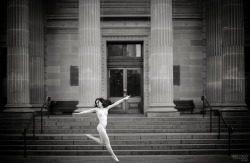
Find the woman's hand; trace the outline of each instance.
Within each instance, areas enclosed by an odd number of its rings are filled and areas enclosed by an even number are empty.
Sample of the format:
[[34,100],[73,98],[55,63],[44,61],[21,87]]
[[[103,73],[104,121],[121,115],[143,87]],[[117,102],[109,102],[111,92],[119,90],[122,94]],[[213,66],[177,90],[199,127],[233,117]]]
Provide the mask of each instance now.
[[130,94],[128,97],[127,95],[124,99],[124,100],[128,100],[130,98]]

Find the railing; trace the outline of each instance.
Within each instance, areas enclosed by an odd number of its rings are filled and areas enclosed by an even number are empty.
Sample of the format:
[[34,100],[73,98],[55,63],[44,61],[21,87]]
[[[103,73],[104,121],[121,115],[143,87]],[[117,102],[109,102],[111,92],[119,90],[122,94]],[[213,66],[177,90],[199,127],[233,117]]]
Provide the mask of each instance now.
[[[24,157],[27,157],[27,132],[30,126],[32,120],[33,124],[33,132],[32,130],[33,134],[33,142],[35,139],[35,112],[32,112],[32,115],[29,122],[28,123],[27,127],[26,128],[22,130],[22,134],[24,137]],[[19,112],[22,113],[24,112]]]
[[218,134],[217,138],[220,139],[220,129],[221,131],[220,124],[220,120],[221,118],[224,124],[228,129],[228,154],[230,157],[231,153],[231,135],[233,132],[233,128],[226,123],[225,119],[224,119],[220,110],[213,110],[210,105],[206,97],[204,96],[202,96],[201,99],[203,102],[203,118],[205,114],[205,102],[207,103],[210,109],[210,134],[212,131],[212,111],[216,111],[218,114]]
[[40,133],[43,134],[43,109],[46,109],[47,107],[48,111],[48,117],[49,119],[49,114],[50,108],[51,98],[48,96],[47,96],[45,101],[42,106],[40,111],[41,117],[41,128]]

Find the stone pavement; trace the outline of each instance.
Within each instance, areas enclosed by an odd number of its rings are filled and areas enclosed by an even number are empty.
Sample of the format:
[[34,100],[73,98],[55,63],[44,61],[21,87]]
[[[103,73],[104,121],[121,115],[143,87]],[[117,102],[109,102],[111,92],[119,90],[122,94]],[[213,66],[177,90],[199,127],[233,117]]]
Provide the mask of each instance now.
[[[234,155],[230,156],[224,155],[163,155],[154,155],[136,156],[130,155],[132,156],[118,156],[119,159],[121,163],[242,163],[246,163],[250,162],[249,159],[249,155]],[[4,163],[112,163],[116,162],[110,157],[112,156],[43,156],[33,157],[35,156],[24,158],[25,157],[2,156],[4,157],[0,157],[1,162]]]

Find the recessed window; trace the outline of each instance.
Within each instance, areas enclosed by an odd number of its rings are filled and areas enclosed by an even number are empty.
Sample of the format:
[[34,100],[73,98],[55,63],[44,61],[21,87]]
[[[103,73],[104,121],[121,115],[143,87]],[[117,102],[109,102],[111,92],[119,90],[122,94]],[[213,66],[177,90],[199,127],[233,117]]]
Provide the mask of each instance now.
[[108,53],[108,57],[142,57],[142,44],[140,43],[108,43],[107,46]]

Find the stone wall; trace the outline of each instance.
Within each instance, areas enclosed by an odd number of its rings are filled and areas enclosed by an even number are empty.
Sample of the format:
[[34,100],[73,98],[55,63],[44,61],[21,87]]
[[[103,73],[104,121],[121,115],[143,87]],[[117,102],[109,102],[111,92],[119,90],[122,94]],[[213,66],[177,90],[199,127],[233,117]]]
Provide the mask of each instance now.
[[[46,93],[54,99],[57,100],[77,100],[79,95],[78,92],[78,86],[70,86],[70,66],[78,66],[78,1],[69,0],[65,1],[59,1],[47,2],[46,13],[46,48],[45,62],[46,66]],[[174,99],[180,100],[193,99],[196,104],[200,105],[201,103],[200,97],[204,94],[205,75],[206,77],[205,68],[205,34],[203,28],[203,14],[202,1],[193,1],[189,0],[183,1],[175,0],[173,3],[173,7],[174,50],[173,54],[174,60],[174,65],[180,65],[180,85],[174,85]],[[140,9],[140,13],[136,13],[136,9],[132,14],[145,14],[145,15],[149,14],[147,8],[147,3],[150,1],[144,1],[141,0],[134,4],[138,6],[143,5],[144,9]],[[115,9],[109,8],[110,13],[106,7],[105,11],[101,9],[101,12],[108,14],[120,14],[116,7]],[[121,9],[123,15],[126,14],[126,7]],[[149,18],[144,18],[145,21],[149,21]],[[126,26],[130,21],[126,20]],[[132,1],[127,5],[131,5]]]
[[196,105],[201,103],[200,97],[204,94],[205,79],[206,75],[205,68],[205,60],[206,56],[205,49],[205,34],[203,30],[203,19],[174,19],[173,23],[174,29],[174,35],[173,33],[174,41],[174,50],[173,55],[174,61],[174,65],[180,65],[180,85],[174,85],[174,99],[179,100],[188,100],[193,99]]

